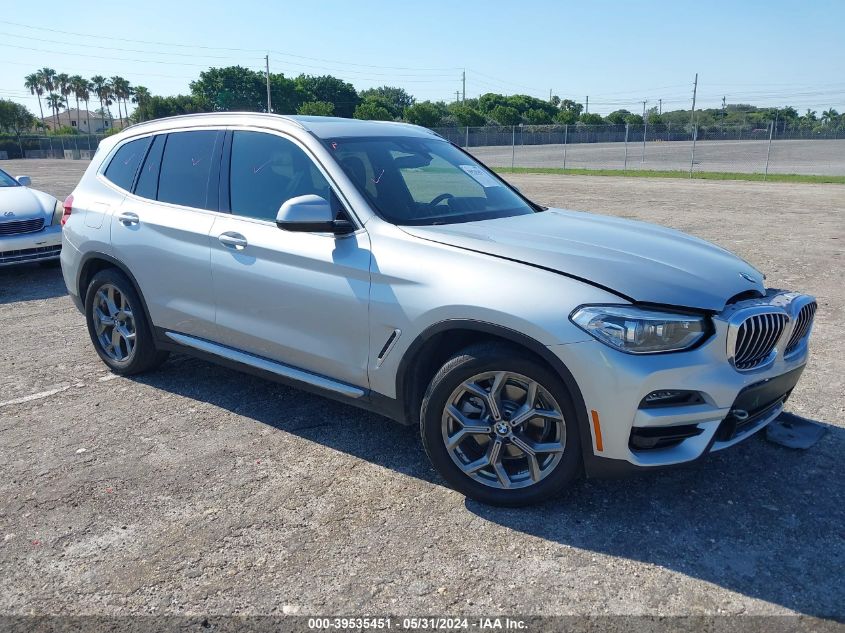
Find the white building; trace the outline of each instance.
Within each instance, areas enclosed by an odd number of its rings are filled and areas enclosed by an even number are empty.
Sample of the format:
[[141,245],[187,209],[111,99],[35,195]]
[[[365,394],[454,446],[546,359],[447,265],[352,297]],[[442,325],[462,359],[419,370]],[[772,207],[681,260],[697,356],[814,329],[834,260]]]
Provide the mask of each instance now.
[[[125,122],[120,119],[116,119],[112,117],[105,117],[100,114],[94,112],[72,108],[58,113],[58,127],[62,127],[67,126],[76,129],[81,133],[86,134],[99,134],[115,127],[119,129],[125,126]],[[56,117],[50,115],[41,119],[45,127],[51,130],[56,127]]]

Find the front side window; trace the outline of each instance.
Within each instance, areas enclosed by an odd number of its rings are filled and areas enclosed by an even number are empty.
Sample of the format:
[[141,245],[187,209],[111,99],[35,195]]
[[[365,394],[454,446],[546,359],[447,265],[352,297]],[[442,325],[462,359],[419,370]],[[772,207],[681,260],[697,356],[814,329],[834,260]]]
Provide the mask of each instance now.
[[230,206],[232,213],[243,216],[274,221],[282,204],[290,198],[311,194],[330,200],[330,185],[307,154],[293,142],[282,137],[266,133],[247,131],[234,131],[232,140],[230,170]]
[[125,143],[116,152],[104,173],[105,177],[114,184],[125,190],[130,190],[138,167],[145,155],[150,142],[150,136]]
[[203,130],[171,133],[167,137],[161,162],[157,197],[159,201],[185,206],[203,209],[216,208],[216,199],[212,205],[209,194],[211,177],[213,173],[214,156],[213,152],[218,135],[217,131]]
[[535,213],[535,208],[507,186],[495,175],[449,143],[441,139],[390,137],[372,138],[340,138],[327,140],[326,144],[338,163],[380,216],[390,222],[401,225],[428,225],[457,223]]

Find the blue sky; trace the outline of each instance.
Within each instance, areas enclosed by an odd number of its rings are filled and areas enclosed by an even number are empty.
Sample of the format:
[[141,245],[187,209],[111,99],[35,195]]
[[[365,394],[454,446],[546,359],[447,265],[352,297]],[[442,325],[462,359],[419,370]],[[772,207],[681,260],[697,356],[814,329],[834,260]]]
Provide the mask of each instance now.
[[69,74],[123,76],[133,83],[147,86],[154,94],[188,93],[188,83],[208,66],[238,64],[259,69],[269,51],[271,70],[293,76],[300,73],[337,75],[361,89],[382,84],[401,85],[419,99],[454,100],[465,68],[468,98],[487,92],[522,93],[547,98],[550,92],[582,102],[590,95],[590,111],[605,114],[620,107],[640,112],[644,98],[653,106],[662,98],[664,109],[689,108],[694,74],[699,73],[699,106],[716,107],[724,95],[728,102],[804,108],[845,110],[845,0],[741,1],[606,2],[528,0],[522,3],[464,0],[411,2],[343,1],[284,2],[241,0],[114,2],[42,0],[35,5],[15,0],[0,15],[0,97],[18,100],[37,112],[37,101],[22,88],[24,75],[46,65]]

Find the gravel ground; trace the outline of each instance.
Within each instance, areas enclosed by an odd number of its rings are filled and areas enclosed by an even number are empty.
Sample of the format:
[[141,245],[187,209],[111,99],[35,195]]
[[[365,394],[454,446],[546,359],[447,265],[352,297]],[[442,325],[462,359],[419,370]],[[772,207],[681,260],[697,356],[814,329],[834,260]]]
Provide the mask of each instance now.
[[[763,173],[769,156],[769,173],[794,174],[845,175],[845,140],[781,140],[773,142],[768,154],[768,140],[736,141],[710,141],[696,142],[694,171]],[[516,147],[502,146],[470,147],[470,151],[491,167],[510,167],[512,163],[518,167],[564,167],[564,144],[540,145],[521,145],[517,134]],[[643,149],[641,138],[628,143],[627,168],[634,170],[689,170],[692,146],[692,141],[675,141],[669,142],[649,141]],[[622,169],[626,166],[624,142],[570,144],[566,146],[566,167],[576,169]]]
[[[845,447],[845,365],[840,338],[845,312],[843,253],[845,186],[518,175],[512,181],[537,201],[664,223],[730,247],[768,273],[771,284],[812,292],[820,301],[811,362],[789,405],[791,411],[826,424],[827,434],[808,451],[791,451],[757,437],[693,466],[621,480],[579,482],[562,498],[538,507],[510,511],[481,506],[446,488],[425,460],[416,431],[339,404],[182,356],[175,356],[158,372],[129,380],[109,374],[92,349],[82,319],[67,296],[58,270],[30,266],[0,271],[0,614],[542,614],[647,614],[651,615],[802,614],[845,617],[842,571],[845,566],[843,462]],[[60,161],[8,162],[2,165],[61,198],[69,192],[85,164]]]

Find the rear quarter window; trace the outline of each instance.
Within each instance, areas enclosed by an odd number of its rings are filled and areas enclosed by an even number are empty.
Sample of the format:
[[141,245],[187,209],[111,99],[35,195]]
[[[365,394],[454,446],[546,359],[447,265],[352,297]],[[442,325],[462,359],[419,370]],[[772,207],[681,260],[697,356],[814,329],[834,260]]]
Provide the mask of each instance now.
[[151,139],[147,137],[129,142],[121,146],[114,155],[104,173],[105,178],[117,186],[125,190],[130,190],[138,168],[144,158]]

